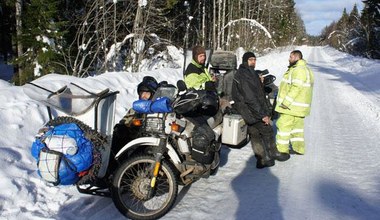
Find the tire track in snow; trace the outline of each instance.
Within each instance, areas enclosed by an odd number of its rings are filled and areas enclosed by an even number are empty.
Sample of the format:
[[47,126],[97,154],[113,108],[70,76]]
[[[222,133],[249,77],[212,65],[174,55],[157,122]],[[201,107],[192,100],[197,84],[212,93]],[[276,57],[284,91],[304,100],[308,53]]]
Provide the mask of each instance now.
[[354,91],[356,92],[343,93],[339,95],[344,96],[344,100],[349,101],[349,103],[355,102],[355,105],[351,105],[354,107],[360,112],[367,115],[380,122],[380,94],[370,85],[363,82],[360,77],[358,73],[352,73],[349,66],[343,66],[338,64],[335,60],[336,58],[329,56],[325,51],[320,49],[318,52],[320,56],[329,61],[329,63],[324,62],[328,68],[340,70],[336,72],[332,72],[340,81],[345,82],[339,85],[342,86],[349,86],[350,90]]
[[[312,143],[317,143],[315,147],[319,148],[318,152],[314,152],[315,156],[319,157],[321,168],[320,170],[329,181],[344,189],[347,189],[354,194],[358,193],[362,197],[358,197],[358,204],[353,200],[351,205],[359,205],[362,198],[366,198],[368,201],[379,202],[375,195],[379,195],[380,191],[378,181],[380,176],[378,170],[380,163],[378,159],[380,138],[379,137],[379,125],[373,117],[371,109],[367,109],[367,105],[363,105],[363,103],[371,103],[362,93],[354,88],[345,78],[348,74],[325,58],[325,54],[320,50],[314,49],[314,56],[318,57],[316,66],[322,66],[322,68],[313,68],[315,73],[316,81],[314,101],[312,108],[311,123],[307,136],[311,136]],[[317,136],[313,133],[317,128]],[[331,66],[334,68],[325,68]],[[312,58],[311,62],[314,63]]]

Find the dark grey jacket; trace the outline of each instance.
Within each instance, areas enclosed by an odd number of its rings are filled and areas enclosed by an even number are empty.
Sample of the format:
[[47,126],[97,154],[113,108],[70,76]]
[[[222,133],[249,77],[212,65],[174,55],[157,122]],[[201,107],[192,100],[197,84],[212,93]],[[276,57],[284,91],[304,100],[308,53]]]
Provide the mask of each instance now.
[[234,80],[232,86],[232,99],[234,102],[234,107],[242,116],[245,121],[248,125],[251,125],[258,122],[261,122],[263,117],[267,116],[271,116],[271,112],[269,104],[264,92],[264,88],[257,73],[256,73],[254,69],[249,67],[245,64],[241,64],[235,75]]

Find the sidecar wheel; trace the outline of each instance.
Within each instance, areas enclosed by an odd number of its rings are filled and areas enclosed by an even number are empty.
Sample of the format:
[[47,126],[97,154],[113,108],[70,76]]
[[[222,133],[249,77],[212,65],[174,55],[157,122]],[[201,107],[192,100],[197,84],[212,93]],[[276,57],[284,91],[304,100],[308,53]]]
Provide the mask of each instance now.
[[111,193],[114,204],[121,213],[127,217],[133,219],[158,219],[167,213],[173,206],[178,193],[178,186],[173,169],[169,164],[163,161],[157,178],[155,191],[152,195],[150,188],[150,182],[155,161],[154,157],[150,156],[135,156],[128,160],[119,167],[114,176],[112,183]]

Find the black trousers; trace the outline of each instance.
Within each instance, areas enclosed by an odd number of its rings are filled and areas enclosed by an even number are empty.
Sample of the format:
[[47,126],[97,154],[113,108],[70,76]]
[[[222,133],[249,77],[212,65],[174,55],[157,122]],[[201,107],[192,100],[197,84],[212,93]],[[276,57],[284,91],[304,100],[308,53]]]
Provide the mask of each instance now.
[[252,148],[254,153],[257,158],[261,158],[265,160],[269,160],[270,158],[272,153],[276,151],[276,146],[274,132],[271,125],[266,125],[262,122],[259,122],[248,126],[247,131],[250,137]]

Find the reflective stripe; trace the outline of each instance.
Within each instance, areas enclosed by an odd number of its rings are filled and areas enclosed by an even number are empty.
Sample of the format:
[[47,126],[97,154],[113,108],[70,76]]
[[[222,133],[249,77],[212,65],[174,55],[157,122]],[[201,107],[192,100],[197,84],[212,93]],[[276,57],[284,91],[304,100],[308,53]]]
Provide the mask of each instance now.
[[291,138],[290,141],[293,142],[304,142],[304,138]]
[[303,107],[308,108],[306,107],[310,107],[310,104],[301,103],[297,102],[292,102],[291,104],[295,106]]
[[[310,107],[310,104],[296,102],[292,102],[294,101],[289,99],[292,99],[287,96],[285,99],[289,101],[290,103],[291,101],[291,105],[302,107],[306,107],[304,108]],[[285,100],[283,98],[279,98],[279,96],[277,102],[280,103],[281,103]]]
[[[310,82],[306,82],[305,84],[302,80],[296,79],[295,81],[294,79],[292,83],[297,84],[303,87],[311,87],[311,86]],[[310,80],[309,78],[308,80]]]
[[292,131],[288,132],[279,132],[278,130],[277,135],[282,136],[290,136],[291,134],[298,133],[303,133],[304,131],[304,129],[293,129]]
[[282,81],[288,84],[291,84],[291,80],[283,78]]
[[295,133],[303,133],[304,131],[304,129],[295,129],[290,132],[290,133],[294,134]]
[[290,136],[291,133],[289,132],[277,132],[277,135],[282,136]]
[[295,79],[291,82],[302,85],[303,83],[303,81],[299,79]]
[[289,144],[289,140],[276,140],[276,143],[285,145]]
[[288,96],[286,96],[285,99],[290,102],[293,102],[294,99]]

